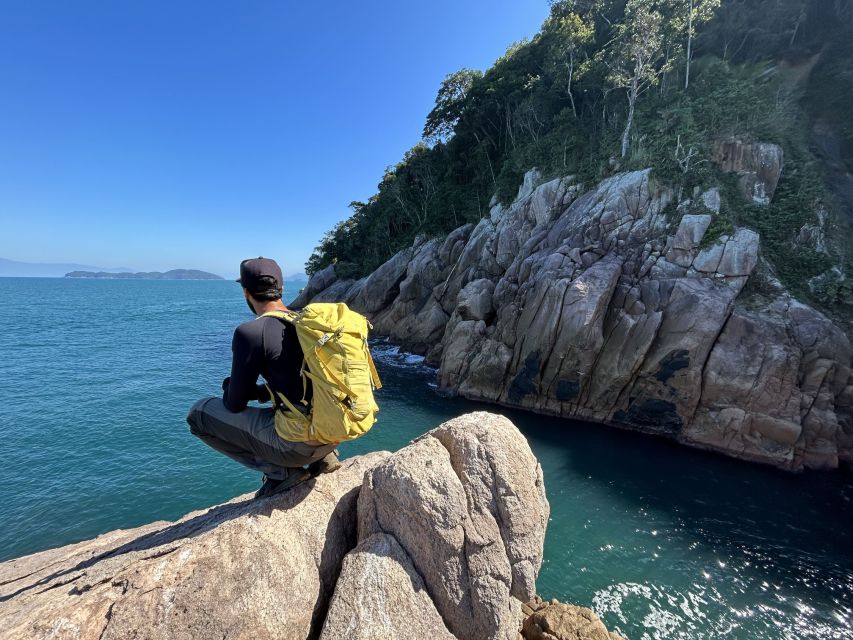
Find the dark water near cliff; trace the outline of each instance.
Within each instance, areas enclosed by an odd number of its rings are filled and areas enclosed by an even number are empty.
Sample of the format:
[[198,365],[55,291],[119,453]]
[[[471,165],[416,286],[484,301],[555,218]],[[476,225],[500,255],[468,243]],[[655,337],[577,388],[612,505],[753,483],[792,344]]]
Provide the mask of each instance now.
[[[231,330],[249,316],[237,284],[227,282],[0,279],[0,560],[159,519],[169,519],[257,488],[258,476],[207,449],[188,434],[183,418],[198,396],[216,393],[228,367]],[[522,428],[543,466],[552,512],[539,588],[542,594],[593,607],[614,628],[631,638],[853,638],[853,489],[842,477],[827,475],[796,477],[635,434],[515,412],[505,412]],[[381,420],[368,436],[343,448],[345,456],[375,449],[396,449],[443,420],[483,405],[438,397],[431,370],[386,344],[375,349],[384,383]]]

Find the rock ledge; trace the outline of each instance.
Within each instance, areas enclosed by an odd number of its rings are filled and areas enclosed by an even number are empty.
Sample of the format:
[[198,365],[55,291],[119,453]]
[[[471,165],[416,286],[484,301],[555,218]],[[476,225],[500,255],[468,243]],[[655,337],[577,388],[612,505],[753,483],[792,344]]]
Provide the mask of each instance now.
[[[307,639],[428,638],[438,640],[518,640],[522,631],[527,638],[608,639],[593,613],[579,608],[568,609],[581,623],[552,623],[555,605],[541,608],[535,594],[549,512],[541,469],[523,436],[505,417],[475,412],[447,422],[394,454],[379,452],[347,460],[339,471],[316,478],[282,495],[255,501],[245,496],[172,522],[160,522],[20,558],[0,564],[0,638],[7,640],[76,640]],[[574,635],[560,635],[560,629],[571,629]]]

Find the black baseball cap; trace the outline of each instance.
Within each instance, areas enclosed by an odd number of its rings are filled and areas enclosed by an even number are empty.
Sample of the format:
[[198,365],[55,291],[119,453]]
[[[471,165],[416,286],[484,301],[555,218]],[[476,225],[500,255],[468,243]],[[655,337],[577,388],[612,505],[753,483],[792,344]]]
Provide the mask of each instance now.
[[281,294],[283,279],[280,267],[274,260],[262,257],[243,260],[240,265],[240,277],[236,280],[252,294],[273,293]]

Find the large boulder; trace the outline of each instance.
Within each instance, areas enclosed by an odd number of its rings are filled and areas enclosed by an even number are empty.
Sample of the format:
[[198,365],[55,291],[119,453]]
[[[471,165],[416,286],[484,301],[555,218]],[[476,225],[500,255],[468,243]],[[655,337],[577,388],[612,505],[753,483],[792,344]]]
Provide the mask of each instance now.
[[703,373],[702,363],[706,361],[731,310],[736,292],[728,287],[719,285],[708,279],[680,278],[672,283],[655,338],[647,350],[632,382],[621,394],[617,406],[612,409],[611,420],[615,423],[658,434],[677,436],[692,417],[699,400]]
[[757,264],[759,243],[759,235],[754,231],[747,229],[738,229],[733,236],[727,239],[716,272],[724,276],[749,276]]
[[437,240],[430,240],[414,248],[414,253],[406,266],[405,276],[399,285],[399,294],[392,303],[370,317],[377,331],[407,345],[412,350],[423,352],[440,338],[447,320],[447,315],[434,297],[433,290],[448,270],[447,261],[455,248],[460,250],[467,229],[463,228],[450,236],[442,243]]
[[853,414],[848,399],[853,351],[845,335],[826,318],[810,308],[784,296],[767,305],[751,309],[738,307],[731,314],[706,363],[701,400],[693,420],[682,432],[681,438],[693,445],[724,452],[737,452],[740,457],[791,469],[814,468],[835,468],[852,457]]
[[705,214],[689,214],[683,216],[675,235],[672,245],[675,249],[688,251],[698,247],[705,233],[712,221],[712,216]]
[[[400,567],[394,570],[398,576],[409,575],[408,560],[452,635],[468,640],[489,639],[516,639],[523,619],[521,605],[535,596],[535,579],[541,565],[545,532],[549,514],[541,469],[524,438],[507,418],[487,413],[473,413],[451,420],[391,456],[367,473],[359,498],[359,539],[368,547],[377,536],[390,535],[400,547],[392,549]],[[391,573],[385,560],[372,560],[371,570],[384,576]],[[356,626],[368,623],[377,610],[362,606]],[[347,598],[339,605],[337,592],[328,617],[335,620],[338,605],[353,610]],[[434,619],[430,612],[418,618],[417,624],[428,628]],[[341,582],[360,583],[344,574]],[[418,582],[411,579],[405,588],[416,588]]]
[[346,279],[344,280],[337,280],[324,290],[312,297],[310,301],[318,303],[323,302],[330,302],[335,303],[339,302],[350,303],[353,298],[358,292],[363,284],[365,279],[357,280]]
[[800,393],[797,382],[801,353],[789,340],[784,318],[773,318],[738,308],[733,312],[706,363],[705,384],[701,405],[692,423],[686,427],[681,437],[695,444],[718,450],[739,450],[744,457],[788,466],[793,463],[795,449],[802,432],[800,421]]
[[410,248],[399,252],[382,265],[367,278],[352,301],[352,307],[369,316],[386,307],[396,298],[400,290],[400,284],[405,276],[409,262],[415,250]]
[[609,632],[597,615],[590,609],[552,600],[545,603],[538,597],[523,606],[525,613],[528,617],[523,621],[522,634],[524,640],[624,640],[621,636],[614,632]]
[[189,514],[177,522],[160,522],[129,530],[117,530],[88,541],[31,555],[0,564],[0,636],[5,640],[128,640],[196,640],[200,638],[271,639],[304,639],[319,632],[344,556],[354,546],[357,496],[365,471],[385,459],[387,453],[375,453],[346,461],[338,472],[322,476],[281,495],[258,501],[244,496],[210,509]]
[[546,278],[541,279],[522,303],[523,309],[517,324],[518,340],[515,344],[513,366],[514,374],[506,387],[502,400],[508,404],[543,408],[559,414],[565,405],[577,405],[595,363],[595,357],[604,342],[604,317],[621,272],[622,262],[617,256],[611,255],[593,264],[574,280],[565,279],[549,282]]
[[459,293],[457,297],[457,308],[462,319],[467,320],[484,320],[488,318],[492,315],[494,309],[493,304],[493,294],[495,286],[494,281],[487,279],[480,279],[468,283]]

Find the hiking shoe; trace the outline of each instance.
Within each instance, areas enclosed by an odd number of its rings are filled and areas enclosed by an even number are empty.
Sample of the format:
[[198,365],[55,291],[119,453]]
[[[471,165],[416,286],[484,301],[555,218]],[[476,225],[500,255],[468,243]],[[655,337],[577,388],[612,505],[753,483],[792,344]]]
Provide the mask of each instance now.
[[284,479],[275,479],[264,475],[262,487],[254,494],[255,499],[263,498],[280,493],[298,485],[310,478],[309,472],[300,467],[298,468],[288,468],[288,476]]
[[273,491],[283,480],[271,478],[265,475],[264,474],[262,485],[253,497],[256,499],[262,498],[272,494]]
[[311,474],[304,468],[299,467],[297,468],[288,468],[288,475],[286,479],[280,481],[271,491],[270,495],[275,495],[288,490],[304,482],[310,478]]
[[330,473],[340,468],[341,464],[338,458],[336,451],[332,451],[321,459],[312,463],[307,467],[312,476],[316,476],[321,474]]

